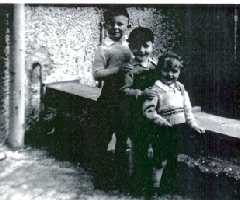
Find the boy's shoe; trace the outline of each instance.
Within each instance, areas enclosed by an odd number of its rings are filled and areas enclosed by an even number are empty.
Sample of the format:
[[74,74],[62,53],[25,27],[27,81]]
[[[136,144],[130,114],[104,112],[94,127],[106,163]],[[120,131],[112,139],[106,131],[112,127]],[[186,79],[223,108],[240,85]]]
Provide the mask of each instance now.
[[146,198],[148,200],[156,200],[160,197],[159,192],[159,188],[152,187],[149,191]]
[[156,193],[152,195],[151,200],[157,200],[158,198],[158,194]]

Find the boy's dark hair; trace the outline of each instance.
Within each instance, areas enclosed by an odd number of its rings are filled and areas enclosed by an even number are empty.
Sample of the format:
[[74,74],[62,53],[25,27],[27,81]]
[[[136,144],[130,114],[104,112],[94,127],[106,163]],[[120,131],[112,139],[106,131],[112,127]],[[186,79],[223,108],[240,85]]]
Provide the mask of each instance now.
[[132,31],[129,35],[128,42],[129,42],[129,46],[131,46],[135,44],[144,43],[151,41],[152,43],[154,40],[154,35],[152,31],[148,28],[140,27],[138,27],[133,30]]
[[170,52],[166,52],[162,54],[158,59],[158,65],[161,69],[164,63],[166,58],[174,58],[178,60],[179,62],[180,60],[181,66],[182,68],[184,63],[184,62],[181,57],[176,54],[177,53]]
[[121,5],[119,6],[114,6],[108,7],[104,13],[104,15],[103,15],[105,23],[107,23],[111,21],[113,17],[122,15],[128,18],[129,20],[129,15],[125,7],[122,7]]

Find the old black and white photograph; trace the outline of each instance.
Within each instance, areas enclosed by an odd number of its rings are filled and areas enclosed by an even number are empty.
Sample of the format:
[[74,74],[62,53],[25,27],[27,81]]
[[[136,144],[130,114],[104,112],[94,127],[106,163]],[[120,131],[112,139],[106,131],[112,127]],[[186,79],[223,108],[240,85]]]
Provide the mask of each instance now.
[[114,2],[110,3],[56,2],[32,3],[0,2],[0,196],[0,200],[176,200],[240,200],[240,38],[240,4],[167,3],[136,3]]

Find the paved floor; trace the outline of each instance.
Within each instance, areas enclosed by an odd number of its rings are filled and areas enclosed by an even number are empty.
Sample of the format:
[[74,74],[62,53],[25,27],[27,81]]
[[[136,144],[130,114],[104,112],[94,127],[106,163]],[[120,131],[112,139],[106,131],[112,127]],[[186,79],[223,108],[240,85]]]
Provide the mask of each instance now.
[[[5,155],[5,160],[1,156],[0,165],[0,199],[3,200],[133,200],[135,198],[122,194],[117,191],[114,191],[106,193],[102,191],[95,190],[90,175],[84,171],[80,165],[74,164],[67,161],[59,161],[52,157],[44,149],[40,150],[29,148],[17,151],[13,151],[4,145],[0,147],[0,156]],[[173,199],[186,200],[189,199],[178,196],[174,197],[168,196],[158,198],[162,200]]]
[[5,154],[6,158],[0,161],[0,199],[3,200],[81,200],[94,199],[98,200],[109,199],[132,199],[132,198],[118,194],[108,194],[94,189],[94,187],[91,181],[91,176],[84,171],[80,166],[74,165],[67,161],[58,161],[47,154],[47,152],[43,150],[36,150],[29,148],[22,151],[12,151],[5,146],[0,146],[0,152]]
[[[83,170],[83,168],[78,164],[73,164],[67,161],[59,161],[52,157],[43,149],[39,150],[28,148],[18,151],[13,151],[4,146],[0,146],[0,152],[5,154],[7,158],[0,160],[0,199],[3,200],[115,200],[133,200],[134,198],[115,191],[107,193],[97,190],[95,190],[91,180],[91,176]],[[203,158],[199,160],[194,160],[186,156],[182,155],[179,158],[180,163],[184,164],[185,168],[181,177],[191,182],[191,187],[199,189],[199,197],[211,200],[217,198],[206,198],[204,192],[215,195],[216,191],[221,193],[218,199],[230,200],[235,199],[230,195],[238,193],[239,185],[239,179],[233,178],[233,172],[236,170],[239,176],[240,169],[239,166],[234,166],[229,162],[225,162],[224,165],[220,161],[214,160],[210,162]],[[158,199],[160,200],[186,200],[189,198],[177,196],[165,196]],[[188,169],[185,167],[187,162]],[[199,168],[202,173],[199,174]]]

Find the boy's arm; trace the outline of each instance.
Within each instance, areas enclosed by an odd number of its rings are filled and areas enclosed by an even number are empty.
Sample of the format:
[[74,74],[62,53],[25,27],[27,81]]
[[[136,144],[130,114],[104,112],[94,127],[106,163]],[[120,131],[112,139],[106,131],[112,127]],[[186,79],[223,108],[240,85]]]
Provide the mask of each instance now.
[[127,63],[126,67],[128,66],[129,69],[132,69],[130,70],[125,74],[124,81],[125,85],[119,90],[122,91],[125,95],[130,96],[134,98],[134,96],[137,100],[138,98],[142,93],[143,92],[139,89],[136,89],[132,88],[134,81],[134,74],[133,65],[132,67],[131,63]]
[[139,98],[140,95],[141,97],[142,91],[139,89],[138,89],[127,88],[123,89],[123,91],[125,94],[126,95],[134,97],[137,99]]
[[140,98],[144,99],[150,98],[150,99],[157,95],[156,91],[151,87],[147,88],[144,90],[143,91],[139,89],[132,88],[134,80],[133,75],[134,75],[132,71],[129,71],[125,76],[125,84],[120,90],[124,92],[125,94],[125,95],[134,97],[138,100]]
[[140,96],[142,92],[140,89],[135,89],[131,88],[133,84],[134,80],[133,76],[133,72],[131,71],[125,74],[125,85],[120,89],[123,93],[124,92],[125,95],[136,97],[137,100],[138,96]]
[[111,77],[111,76],[119,73],[120,69],[120,68],[117,67],[113,68],[105,69],[107,63],[107,59],[104,54],[103,51],[103,47],[99,46],[96,51],[95,54],[93,66],[93,76],[96,81],[100,81],[104,80],[109,77]]
[[157,113],[156,109],[157,109],[159,99],[158,96],[155,96],[154,98],[146,100],[143,105],[143,114],[147,119],[151,120],[156,124],[162,126],[171,126],[171,125],[168,121],[158,114]]
[[198,123],[196,121],[192,112],[192,108],[190,100],[188,93],[189,92],[184,91],[184,112],[187,124],[194,129],[199,132],[203,133],[205,132],[203,128],[199,127]]
[[100,69],[95,71],[94,74],[94,79],[97,81],[105,80],[106,78],[111,77],[111,76],[119,73],[119,68],[115,67],[116,68],[104,69]]
[[124,94],[135,97],[136,100],[137,98],[137,100],[141,98],[142,99],[144,100],[148,98],[152,99],[155,95],[156,97],[156,94],[155,89],[154,91],[151,87],[147,88],[144,90],[143,91],[139,89],[135,89],[128,87],[129,88],[125,88],[123,91],[126,93]]

